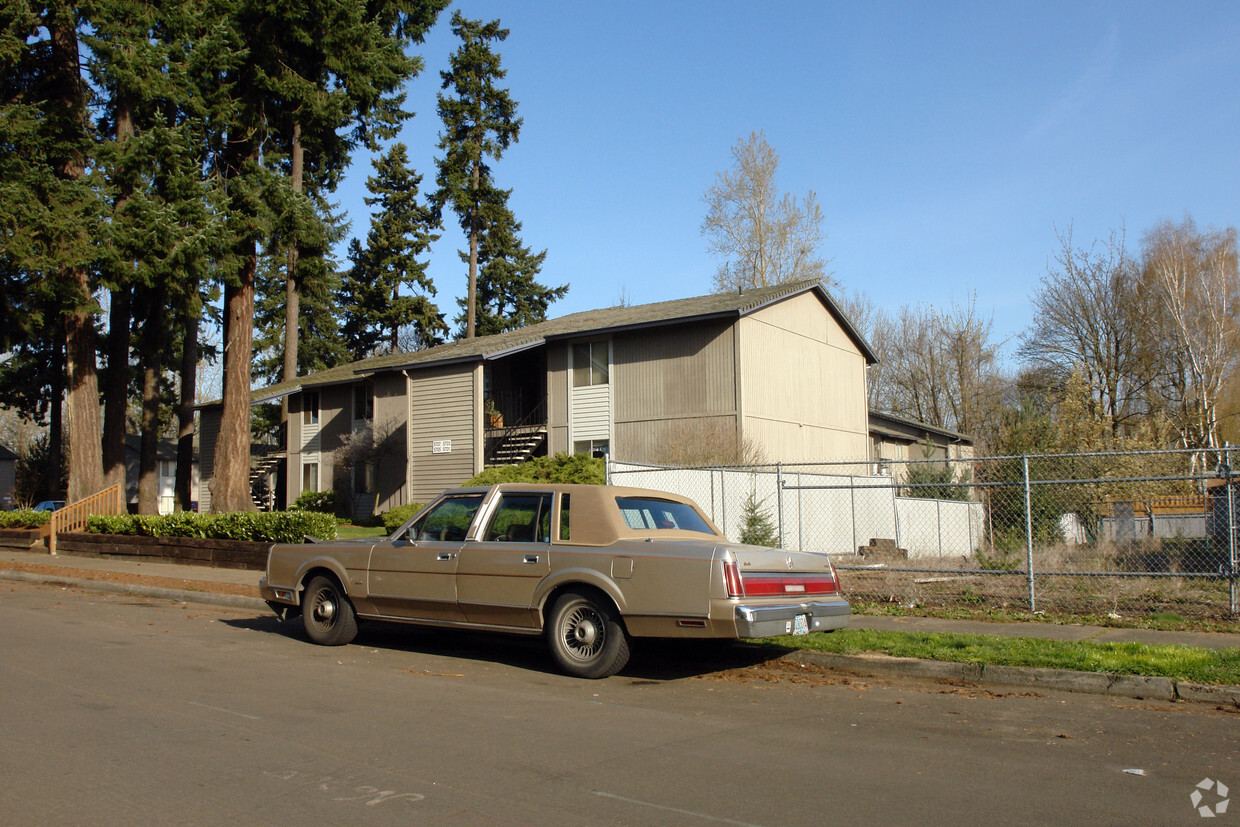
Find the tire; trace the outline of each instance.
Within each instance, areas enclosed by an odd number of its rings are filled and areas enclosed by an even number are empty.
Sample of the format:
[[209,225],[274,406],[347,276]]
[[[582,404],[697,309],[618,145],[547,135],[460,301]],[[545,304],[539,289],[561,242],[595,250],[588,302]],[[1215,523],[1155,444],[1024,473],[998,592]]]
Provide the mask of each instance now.
[[348,644],[355,638],[358,629],[355,611],[347,596],[334,579],[323,576],[316,576],[309,583],[304,593],[302,603],[302,615],[305,632],[312,642],[322,645],[335,646]]
[[609,601],[590,592],[566,592],[553,603],[547,628],[548,644],[554,659],[562,671],[576,677],[594,679],[607,677],[616,673],[626,665],[630,654],[628,635]]

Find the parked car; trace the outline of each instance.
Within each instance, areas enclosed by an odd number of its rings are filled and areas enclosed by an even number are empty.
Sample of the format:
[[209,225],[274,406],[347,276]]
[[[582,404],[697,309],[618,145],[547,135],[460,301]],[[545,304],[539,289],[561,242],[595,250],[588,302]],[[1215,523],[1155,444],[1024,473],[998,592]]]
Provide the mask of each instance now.
[[646,489],[585,485],[505,484],[447,491],[386,538],[272,546],[260,589],[263,597],[282,620],[300,615],[309,640],[324,645],[343,645],[355,639],[358,618],[545,636],[556,664],[568,674],[595,679],[616,673],[627,663],[632,638],[754,638],[846,628],[851,613],[827,555],[731,543],[690,499]]
[[46,500],[39,503],[32,508],[33,511],[41,511],[54,512],[64,507],[67,501],[59,500]]

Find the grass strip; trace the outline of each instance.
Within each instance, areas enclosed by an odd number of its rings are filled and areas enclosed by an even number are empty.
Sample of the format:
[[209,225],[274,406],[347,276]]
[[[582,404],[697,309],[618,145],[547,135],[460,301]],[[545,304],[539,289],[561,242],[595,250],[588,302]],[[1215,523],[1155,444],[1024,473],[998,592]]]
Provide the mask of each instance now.
[[848,654],[875,652],[892,656],[954,662],[1064,669],[1101,673],[1158,676],[1207,684],[1240,685],[1240,649],[1213,650],[1178,645],[1047,640],[1039,638],[950,633],[897,632],[861,629],[847,629],[829,633],[767,638],[761,642],[785,647]]

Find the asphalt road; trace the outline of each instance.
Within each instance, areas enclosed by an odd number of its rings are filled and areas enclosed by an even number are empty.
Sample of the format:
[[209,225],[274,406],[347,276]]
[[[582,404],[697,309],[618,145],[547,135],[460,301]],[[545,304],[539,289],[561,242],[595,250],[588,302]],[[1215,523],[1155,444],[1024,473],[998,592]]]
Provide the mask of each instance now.
[[[673,645],[642,646],[624,673],[603,681],[581,681],[555,674],[539,640],[413,630],[405,627],[365,628],[354,645],[328,649],[307,644],[296,625],[242,611],[15,583],[0,588],[0,819],[9,824],[266,823],[807,825],[829,823],[1202,823],[1189,795],[1204,778],[1222,781],[1240,798],[1240,716],[1202,706],[852,678],[776,660],[754,649],[708,650]],[[1201,798],[1204,807],[1220,801],[1214,787]],[[1240,820],[1237,806],[1214,823]]]

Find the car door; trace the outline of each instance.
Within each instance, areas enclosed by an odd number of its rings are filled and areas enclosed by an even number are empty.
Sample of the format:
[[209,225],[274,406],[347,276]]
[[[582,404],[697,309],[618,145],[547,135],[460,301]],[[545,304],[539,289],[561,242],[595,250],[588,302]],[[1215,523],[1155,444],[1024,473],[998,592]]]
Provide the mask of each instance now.
[[470,526],[483,500],[482,493],[446,497],[410,528],[404,536],[381,543],[372,550],[368,572],[369,595],[377,611],[387,616],[434,621],[463,621],[464,617],[458,604],[455,579],[460,553]]
[[550,492],[503,492],[490,512],[485,528],[462,547],[457,568],[457,593],[459,602],[467,620],[472,623],[519,628],[537,628],[537,614],[532,605],[535,591],[540,583],[551,572],[551,518],[553,497]]

